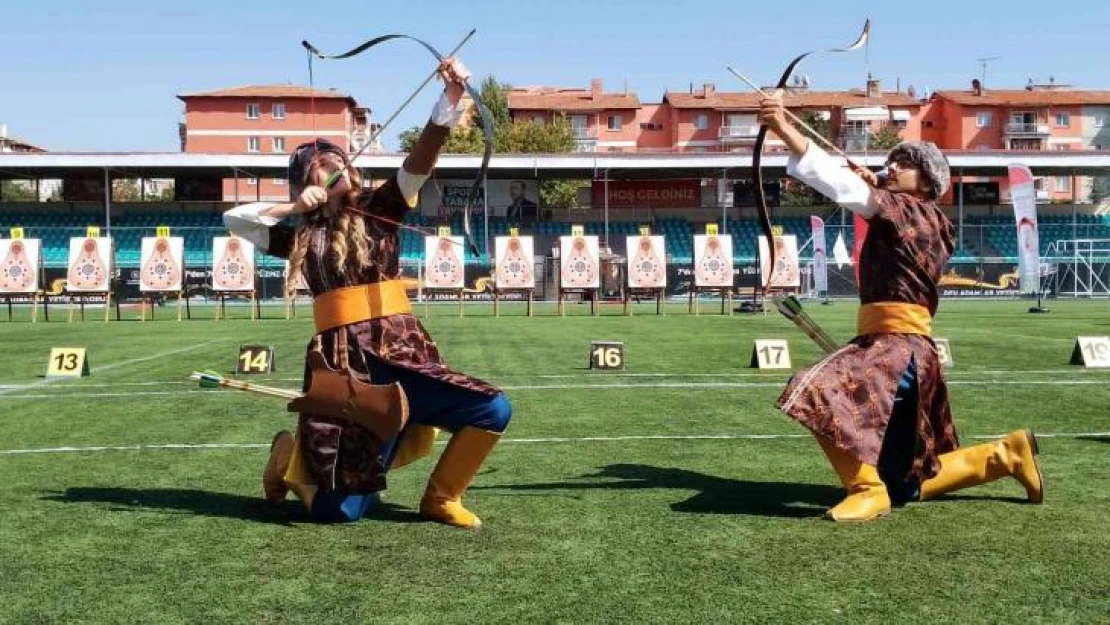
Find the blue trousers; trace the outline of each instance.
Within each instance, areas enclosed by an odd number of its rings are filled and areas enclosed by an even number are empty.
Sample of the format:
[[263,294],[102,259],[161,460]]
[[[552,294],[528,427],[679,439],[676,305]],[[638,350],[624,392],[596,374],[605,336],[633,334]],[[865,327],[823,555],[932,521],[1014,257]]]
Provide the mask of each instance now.
[[900,380],[892,414],[883,440],[877,469],[882,480],[886,486],[893,505],[900,505],[920,499],[920,483],[909,475],[911,470],[917,443],[918,391],[915,361],[912,357]]
[[[432,426],[455,433],[465,427],[474,427],[498,433],[504,432],[511,418],[511,405],[503,393],[492,397],[446,383],[368,356],[371,380],[376,384],[401,383],[408,399],[410,416],[409,425],[418,424]],[[341,490],[318,492],[312,503],[311,518],[321,522],[351,522],[360,519],[379,501],[379,493],[351,494]],[[400,435],[385,445],[382,453],[384,466],[388,468],[392,462],[400,439],[405,434],[404,430]]]

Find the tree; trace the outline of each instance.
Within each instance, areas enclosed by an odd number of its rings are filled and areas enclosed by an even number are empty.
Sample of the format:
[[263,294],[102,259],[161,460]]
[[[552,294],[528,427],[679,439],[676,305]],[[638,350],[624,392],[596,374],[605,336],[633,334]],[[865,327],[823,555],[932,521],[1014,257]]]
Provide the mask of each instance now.
[[[806,185],[790,179],[783,179],[780,202],[784,206],[804,207],[821,203],[825,200],[815,191]],[[797,116],[812,129],[831,142],[835,141],[829,121],[825,119],[816,112],[812,111],[804,111]]]
[[141,196],[140,187],[134,179],[118,179],[112,181],[112,200],[119,202],[137,202],[141,200]]
[[828,120],[825,119],[816,112],[812,111],[804,111],[797,116],[811,128],[816,131],[822,136],[831,142],[835,142],[836,138],[833,136],[831,127]]
[[878,132],[872,133],[869,139],[868,147],[878,150],[888,150],[893,148],[902,142],[898,128],[892,124],[885,124]]
[[1110,177],[1104,176],[1097,176],[1092,179],[1091,201],[1097,204],[1110,199]]
[[[479,97],[490,113],[493,124],[493,146],[496,153],[510,154],[517,153],[562,154],[574,151],[576,144],[569,121],[561,114],[550,123],[538,124],[528,120],[512,120],[508,105],[508,92],[511,87],[498,81],[493,75],[483,79],[479,92]],[[469,123],[457,126],[450,134],[443,148],[443,153],[480,154],[484,149],[484,142],[481,119],[477,107],[473,107]],[[578,188],[588,183],[584,181],[549,180],[540,182],[539,196],[541,207],[571,208],[577,206]],[[399,134],[400,149],[408,153],[420,136],[422,128],[412,127]]]
[[0,182],[0,200],[7,202],[18,202],[37,201],[35,194],[35,188],[33,182],[21,180],[4,180]]

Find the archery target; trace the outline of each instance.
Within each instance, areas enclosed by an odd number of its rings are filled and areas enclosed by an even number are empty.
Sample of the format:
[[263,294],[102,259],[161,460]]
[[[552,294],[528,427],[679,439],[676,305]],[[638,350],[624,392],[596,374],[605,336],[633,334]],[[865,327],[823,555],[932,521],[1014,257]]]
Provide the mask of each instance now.
[[600,288],[599,239],[595,234],[588,236],[560,236],[560,254],[561,264],[560,279],[561,287],[565,289],[586,288]]
[[797,238],[793,234],[776,237],[777,256],[772,261],[766,237],[759,236],[759,245],[760,261],[763,283],[768,288],[795,288],[800,287],[800,271],[798,255]]
[[628,236],[626,240],[627,269],[628,287],[633,288],[666,288],[666,271],[664,237],[660,235],[640,235],[638,236]]
[[496,276],[496,285],[498,289],[517,289],[534,288],[535,280],[533,268],[534,260],[534,238],[529,236],[517,237],[503,237],[495,238]]
[[76,237],[70,239],[66,290],[73,292],[89,292],[104,293],[109,291],[112,267],[112,240],[107,237]]
[[728,235],[694,235],[694,267],[695,287],[732,287],[734,282],[732,236]]
[[140,292],[177,292],[181,290],[183,281],[184,242],[182,237],[146,237],[141,240],[140,267]]
[[425,287],[436,289],[463,289],[465,281],[465,272],[463,259],[464,247],[463,237],[459,236],[446,237],[430,236],[425,238]]
[[37,239],[0,240],[0,293],[9,294],[22,294],[35,293],[39,287],[41,241]]
[[212,288],[216,291],[253,291],[255,283],[255,246],[249,241],[239,237],[214,237],[212,243],[212,257],[214,261],[212,273]]

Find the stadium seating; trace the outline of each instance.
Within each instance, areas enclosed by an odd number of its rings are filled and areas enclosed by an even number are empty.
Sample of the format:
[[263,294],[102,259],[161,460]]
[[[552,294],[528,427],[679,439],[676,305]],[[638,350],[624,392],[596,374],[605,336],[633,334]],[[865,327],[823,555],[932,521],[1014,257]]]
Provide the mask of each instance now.
[[[128,210],[112,219],[112,234],[116,242],[118,265],[138,266],[141,237],[153,236],[156,226],[169,226],[173,234],[185,238],[187,266],[206,267],[211,263],[211,238],[226,234],[219,211],[170,212],[145,207]],[[88,225],[104,226],[104,216],[93,212],[17,211],[0,210],[0,232],[15,226],[23,226],[27,237],[40,238],[44,243],[44,261],[48,267],[63,267],[67,261],[69,238],[83,235]],[[974,261],[984,257],[1017,258],[1017,239],[1012,215],[968,217],[965,221],[964,236],[953,256],[954,261]],[[1039,218],[1041,254],[1046,255],[1055,241],[1077,238],[1110,239],[1110,215],[1081,214],[1076,216],[1074,229],[1071,215],[1049,215]],[[689,263],[693,255],[693,235],[704,232],[704,223],[695,223],[681,217],[665,217],[651,223],[652,233],[665,236],[666,252],[671,262]],[[750,261],[757,255],[756,240],[761,233],[756,218],[717,220],[721,232],[731,234],[734,241],[734,257],[739,261]],[[560,236],[570,234],[572,222],[543,222],[521,229],[522,233],[536,237],[535,250],[538,255],[547,255]],[[625,237],[639,234],[640,221],[612,221],[607,228],[611,247],[617,254],[625,254]],[[424,237],[418,232],[401,230],[400,250],[403,261],[418,262],[424,257]],[[809,217],[776,218],[775,223],[782,226],[785,233],[796,236],[800,247],[810,239]],[[483,256],[477,258],[467,249],[467,262],[482,261],[486,255],[486,223],[482,215],[474,215],[472,225],[475,242]],[[849,250],[854,242],[850,220],[843,229],[835,217],[827,226],[827,242],[830,252],[838,234],[842,232]],[[437,223],[435,219],[411,213],[404,220],[406,224],[433,232]],[[508,235],[510,226],[501,219],[490,219],[488,239]],[[587,234],[604,237],[607,230],[603,221],[581,221]],[[462,215],[455,215],[450,222],[453,234],[462,234]],[[259,260],[264,267],[282,267],[283,260],[264,257]],[[809,248],[801,250],[804,258],[811,254]]]

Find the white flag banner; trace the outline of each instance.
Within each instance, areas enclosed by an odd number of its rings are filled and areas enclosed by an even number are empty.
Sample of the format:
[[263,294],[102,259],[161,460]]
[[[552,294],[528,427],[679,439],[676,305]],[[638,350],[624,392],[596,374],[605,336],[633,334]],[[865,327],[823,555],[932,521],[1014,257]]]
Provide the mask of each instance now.
[[1039,237],[1037,219],[1034,179],[1028,167],[1020,164],[1009,164],[1008,175],[1017,231],[1019,270],[1019,290],[1023,293],[1035,293],[1039,288]]
[[838,269],[842,268],[843,265],[851,265],[851,257],[847,249],[842,232],[838,233],[836,241],[834,245],[833,253]]
[[818,216],[811,216],[811,223],[813,243],[813,256],[814,286],[819,293],[828,291],[827,245],[824,222]]

